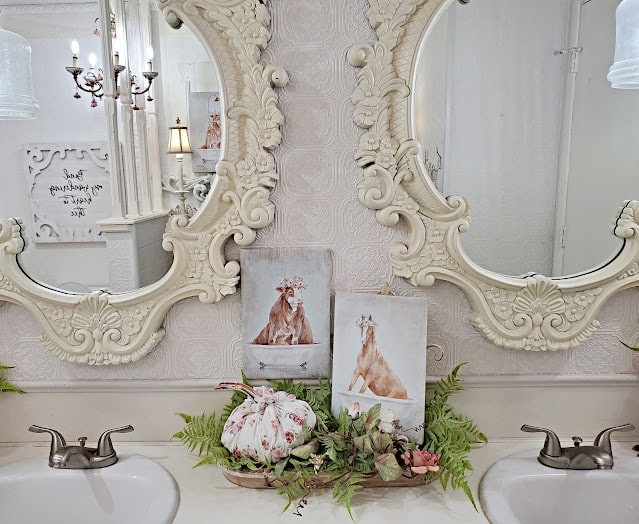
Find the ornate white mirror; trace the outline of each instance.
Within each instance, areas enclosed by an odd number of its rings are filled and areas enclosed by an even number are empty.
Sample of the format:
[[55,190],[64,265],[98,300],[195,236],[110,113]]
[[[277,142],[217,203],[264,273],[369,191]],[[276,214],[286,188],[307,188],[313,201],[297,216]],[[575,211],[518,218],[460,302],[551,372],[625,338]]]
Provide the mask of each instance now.
[[[394,271],[415,285],[430,286],[439,278],[460,286],[472,305],[471,323],[496,345],[527,350],[574,348],[598,327],[596,314],[612,293],[637,284],[636,202],[622,200],[633,196],[630,186],[611,182],[612,173],[628,176],[628,165],[611,166],[610,156],[616,156],[621,143],[633,136],[626,116],[637,103],[631,93],[613,92],[605,78],[614,53],[614,0],[528,2],[419,0],[400,3],[372,0],[369,18],[379,41],[354,46],[349,53],[350,62],[361,69],[353,98],[356,124],[364,130],[356,157],[365,174],[359,188],[361,201],[375,212],[380,223],[403,228],[405,241],[390,250]],[[585,246],[569,253],[579,236],[586,238]],[[585,184],[591,192],[589,197],[574,190]],[[532,19],[542,23],[543,31],[531,23]],[[474,209],[472,226],[468,207]],[[604,232],[612,225],[614,234]]]
[[[21,254],[36,235],[28,230],[32,221],[9,218],[0,220],[0,298],[26,307],[43,326],[43,343],[62,359],[87,364],[117,364],[137,360],[154,348],[163,335],[162,322],[167,311],[176,301],[196,295],[203,302],[215,302],[235,291],[239,276],[239,263],[226,257],[225,248],[229,239],[242,246],[252,242],[257,230],[272,222],[274,207],[269,198],[278,178],[270,151],[280,142],[279,126],[283,120],[273,88],[285,85],[288,78],[284,70],[258,61],[269,39],[269,14],[264,4],[256,0],[206,0],[193,6],[183,0],[133,2],[101,0],[95,3],[60,2],[24,7],[21,3],[3,1],[0,12],[5,20],[18,17],[35,8],[77,13],[79,8],[101,34],[105,96],[98,102],[105,110],[90,117],[64,114],[58,116],[77,132],[67,145],[30,143],[29,186],[23,182],[22,193],[27,186],[62,201],[68,207],[95,207],[99,185],[109,185],[111,214],[97,224],[111,239],[106,241],[110,274],[122,275],[129,258],[162,260],[154,276],[134,281],[133,289],[120,287],[112,278],[105,283],[86,283],[90,293],[69,293],[55,288],[67,277],[39,276],[36,262]],[[185,155],[166,155],[169,130],[179,116],[195,141]],[[73,280],[99,263],[84,254],[62,264],[55,262],[41,264],[41,270],[68,264]],[[56,82],[73,95],[73,80],[63,68],[71,65],[71,49],[62,56],[53,56],[61,73]],[[133,96],[131,76],[144,88],[139,73],[145,69],[159,72],[148,95]],[[92,149],[96,144],[87,140],[87,118],[93,118],[95,126],[106,123],[104,149]],[[66,193],[71,182],[86,184],[93,197],[89,205],[74,195],[57,195],[58,190]],[[2,134],[6,136],[28,122],[0,121]],[[66,235],[69,228],[55,224],[58,229],[42,227],[40,234]],[[124,63],[127,68],[119,74],[119,90],[113,88],[113,70]],[[143,50],[150,43],[155,49],[154,68]],[[120,249],[125,266],[118,265],[111,255]],[[179,168],[175,156],[182,162],[182,179],[171,178]],[[218,141],[200,136],[213,127]],[[33,15],[34,24],[45,26],[44,16]],[[65,238],[72,248],[79,232]],[[92,96],[83,93],[82,103],[88,106]],[[140,237],[153,239],[130,247]],[[184,188],[185,202],[176,198]],[[10,151],[15,155],[25,155],[24,151]],[[118,37],[109,34],[114,27]]]

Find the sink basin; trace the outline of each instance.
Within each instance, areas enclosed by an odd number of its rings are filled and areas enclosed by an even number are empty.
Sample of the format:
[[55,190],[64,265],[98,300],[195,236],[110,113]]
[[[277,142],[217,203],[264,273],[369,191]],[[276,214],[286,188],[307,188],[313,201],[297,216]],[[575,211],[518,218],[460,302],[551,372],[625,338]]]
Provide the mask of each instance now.
[[[615,453],[613,470],[595,470],[581,471],[552,469],[537,462],[538,449],[514,453],[498,461],[487,470],[480,483],[479,492],[480,503],[491,524],[537,524],[542,523],[583,524],[620,524],[639,523],[639,458],[628,453]],[[618,451],[613,444],[613,453]]]
[[6,465],[0,468],[0,513],[3,522],[85,524],[89,522],[93,524],[141,524],[171,523],[178,505],[178,489],[173,477],[158,463],[144,456],[123,454],[117,463],[106,468],[87,470],[62,470],[48,467],[46,451],[43,456]]

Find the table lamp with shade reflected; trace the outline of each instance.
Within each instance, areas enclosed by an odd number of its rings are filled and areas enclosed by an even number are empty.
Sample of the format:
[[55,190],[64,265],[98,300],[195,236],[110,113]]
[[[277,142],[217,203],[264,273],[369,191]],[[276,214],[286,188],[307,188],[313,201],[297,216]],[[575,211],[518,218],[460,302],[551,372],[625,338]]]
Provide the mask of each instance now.
[[179,214],[186,215],[186,206],[185,202],[186,196],[186,191],[184,185],[183,163],[184,153],[191,154],[192,150],[189,141],[187,127],[180,125],[180,118],[178,117],[175,125],[169,128],[169,136],[167,154],[176,154],[176,160],[178,164],[178,194],[179,202],[177,211]]

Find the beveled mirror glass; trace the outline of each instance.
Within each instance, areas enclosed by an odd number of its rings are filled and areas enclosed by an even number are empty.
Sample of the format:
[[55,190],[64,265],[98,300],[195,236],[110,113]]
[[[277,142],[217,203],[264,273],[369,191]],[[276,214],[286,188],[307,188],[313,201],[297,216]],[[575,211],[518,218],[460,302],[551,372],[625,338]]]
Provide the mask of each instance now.
[[[467,199],[454,191],[449,197],[434,174],[441,167],[436,153],[442,154],[443,166],[447,152],[417,139],[416,120],[440,118],[445,130],[447,106],[418,116],[415,111],[418,102],[417,77],[424,67],[433,75],[442,75],[448,52],[440,43],[435,50],[425,49],[442,27],[450,29],[447,10],[453,2],[442,0],[415,0],[398,4],[388,0],[371,0],[368,20],[377,33],[378,41],[355,45],[349,52],[349,62],[360,68],[357,87],[353,95],[355,123],[364,130],[355,159],[365,172],[359,187],[360,200],[375,212],[380,223],[392,226],[402,225],[405,241],[391,248],[391,259],[396,274],[406,278],[415,285],[430,286],[439,278],[459,285],[470,301],[473,311],[470,320],[477,329],[496,345],[519,349],[552,350],[576,347],[599,326],[595,315],[612,293],[637,284],[636,201],[624,201],[611,221],[618,246],[609,250],[604,257],[587,263],[573,276],[551,278],[538,273],[525,273],[536,268],[524,267],[502,271],[524,276],[508,276],[485,267],[466,251],[465,236],[472,227]],[[495,133],[489,118],[481,118],[482,101],[472,85],[461,83],[450,88],[466,91],[465,109],[478,112],[476,133]],[[521,211],[529,194],[523,183],[514,200],[515,212],[498,214],[494,228],[502,231],[529,219]],[[569,29],[563,28],[566,39],[542,44],[553,59],[564,60],[570,57],[569,43],[576,33],[573,21]],[[494,11],[496,1],[456,3],[455,10],[494,8],[488,19],[516,8],[510,3],[500,11]],[[535,243],[536,238],[529,233],[511,233],[497,236],[496,258],[515,235],[521,243]],[[590,2],[576,0],[561,5],[572,21],[580,20]],[[473,147],[461,161],[481,167],[485,151]],[[597,200],[584,206],[583,214],[599,205]],[[458,172],[451,168],[444,176],[454,179]],[[479,29],[481,24],[473,17],[467,22]],[[425,66],[418,63],[428,53],[430,62]],[[439,77],[429,83],[435,94]],[[516,99],[513,104],[526,107],[526,100]],[[537,17],[551,16],[551,11],[542,11]],[[516,147],[503,140],[505,149]],[[497,149],[492,154],[511,154]],[[476,220],[482,221],[481,205]],[[470,137],[465,145],[476,145]],[[542,258],[547,263],[550,258],[547,252]]]
[[[145,206],[153,211],[153,197],[161,193],[159,172],[169,169],[160,166],[159,147],[167,145],[163,138],[153,141],[150,137],[168,134],[165,121],[174,116],[159,118],[153,102],[140,102],[130,93],[128,72],[143,71],[144,59],[142,49],[153,40],[151,18],[156,5],[170,26],[177,28],[185,24],[201,43],[211,63],[217,65],[222,112],[220,120],[222,135],[221,151],[207,198],[193,215],[178,211],[163,219],[166,225],[161,244],[162,249],[172,255],[170,267],[159,280],[134,291],[115,293],[98,290],[87,293],[66,293],[35,282],[21,268],[17,257],[24,250],[25,223],[17,218],[0,219],[0,299],[14,302],[27,308],[40,323],[44,331],[42,342],[63,360],[89,364],[118,364],[138,360],[154,348],[164,334],[162,323],[167,310],[178,300],[195,296],[205,303],[215,302],[235,292],[239,276],[239,263],[225,257],[225,245],[230,239],[242,246],[253,242],[257,230],[272,222],[274,209],[269,195],[278,178],[270,151],[280,143],[279,125],[284,122],[273,87],[283,87],[287,81],[286,71],[260,62],[260,55],[269,40],[270,15],[264,4],[256,0],[206,0],[194,5],[184,0],[130,3],[123,0],[98,1],[102,36],[109,33],[111,13],[124,39],[116,48],[110,38],[102,37],[102,51],[107,60],[104,68],[106,113],[113,213],[108,225],[114,233],[120,233]],[[115,51],[127,62],[127,72],[121,74],[119,100],[115,97],[112,83]]]

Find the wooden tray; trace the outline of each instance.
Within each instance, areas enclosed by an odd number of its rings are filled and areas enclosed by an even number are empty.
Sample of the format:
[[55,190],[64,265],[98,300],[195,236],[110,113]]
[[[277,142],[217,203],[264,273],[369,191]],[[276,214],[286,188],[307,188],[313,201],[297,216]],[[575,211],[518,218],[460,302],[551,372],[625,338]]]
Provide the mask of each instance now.
[[[235,471],[229,470],[222,468],[224,476],[228,481],[239,486],[255,489],[268,489],[273,488],[272,482],[276,479],[275,475],[271,472]],[[378,476],[374,476],[363,481],[362,487],[410,487],[425,486],[423,478],[417,477],[401,477],[392,481],[384,481]],[[325,481],[329,479],[331,475],[327,473],[320,472],[317,476],[320,481]],[[325,487],[332,487],[328,483]]]

